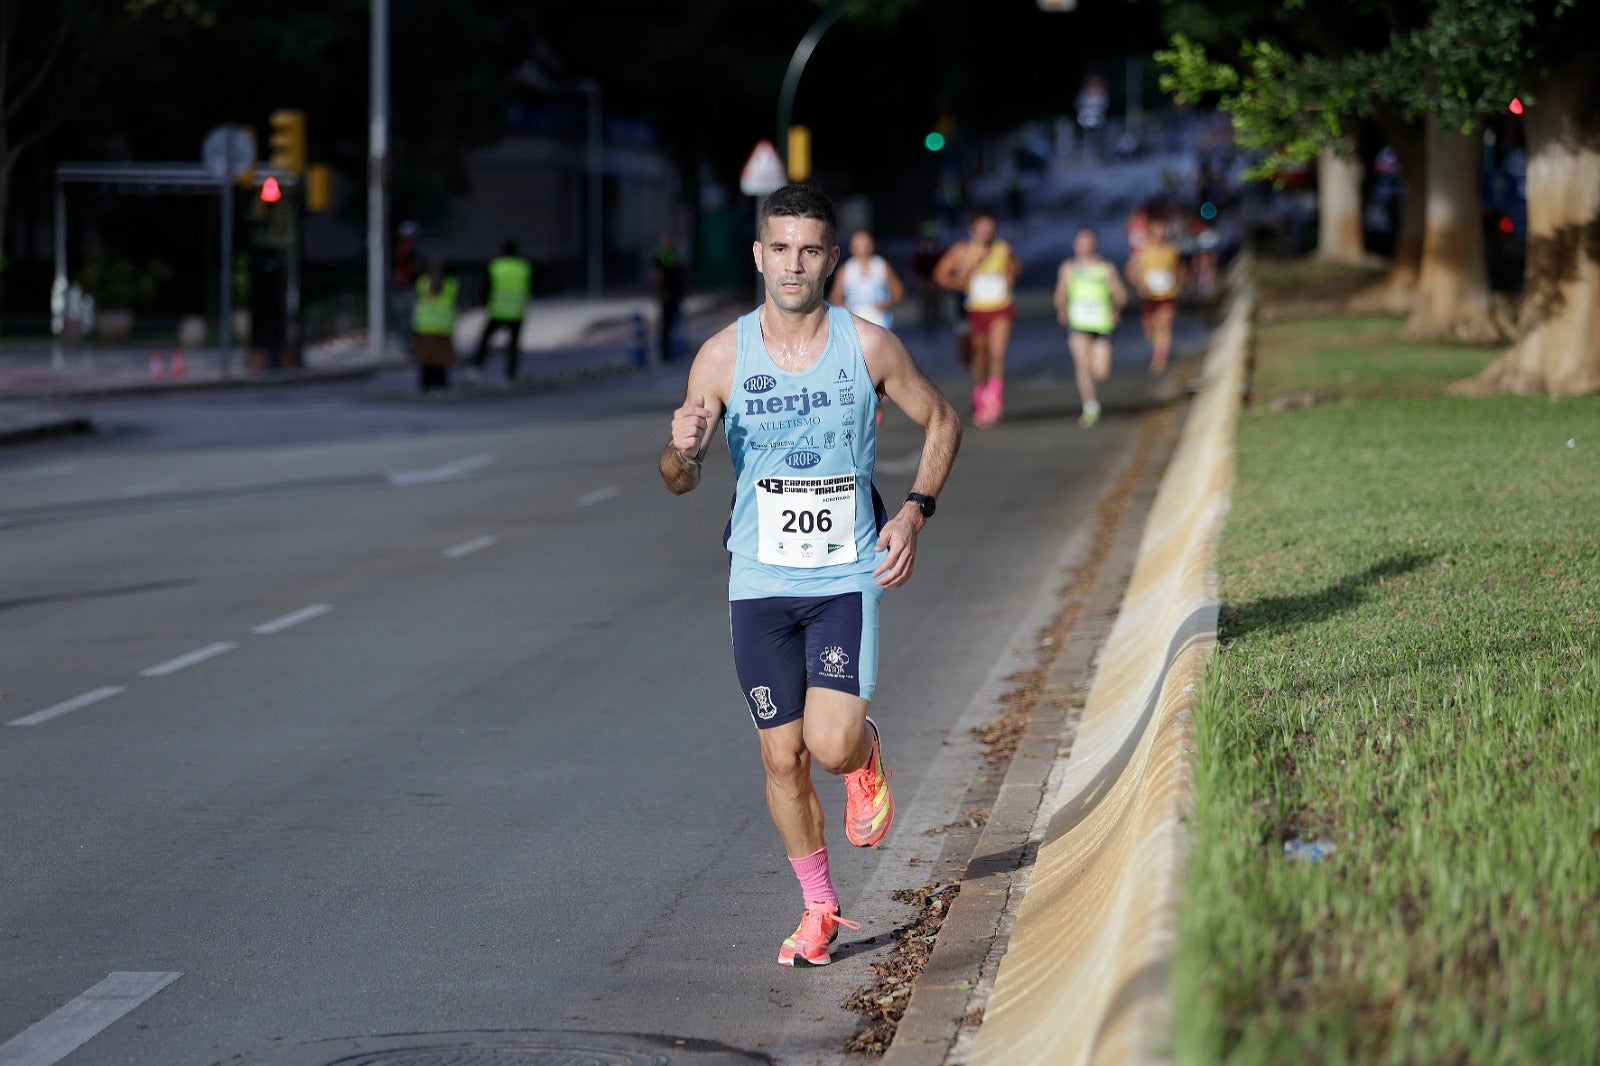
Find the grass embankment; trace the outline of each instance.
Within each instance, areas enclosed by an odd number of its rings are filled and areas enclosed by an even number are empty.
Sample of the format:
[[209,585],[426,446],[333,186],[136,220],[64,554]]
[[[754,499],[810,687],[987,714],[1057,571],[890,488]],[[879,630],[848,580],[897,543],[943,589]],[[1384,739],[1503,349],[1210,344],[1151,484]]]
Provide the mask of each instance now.
[[[1397,319],[1320,319],[1266,324],[1259,333],[1255,404],[1240,417],[1233,502],[1219,550],[1224,638],[1196,718],[1196,842],[1187,872],[1176,969],[1180,1062],[1600,1063],[1600,399],[1446,399],[1442,387],[1481,368],[1493,352],[1403,342]],[[1330,841],[1337,850],[1317,863],[1286,860],[1283,843],[1295,837]]]

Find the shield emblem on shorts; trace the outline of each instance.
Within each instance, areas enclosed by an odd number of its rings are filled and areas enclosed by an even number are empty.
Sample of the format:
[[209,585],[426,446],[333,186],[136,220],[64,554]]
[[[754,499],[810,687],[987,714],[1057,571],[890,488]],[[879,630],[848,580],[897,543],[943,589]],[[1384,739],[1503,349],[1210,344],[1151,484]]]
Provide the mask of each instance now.
[[754,705],[756,716],[766,721],[772,718],[777,714],[777,708],[772,699],[770,687],[764,686],[757,686],[750,691],[750,697]]

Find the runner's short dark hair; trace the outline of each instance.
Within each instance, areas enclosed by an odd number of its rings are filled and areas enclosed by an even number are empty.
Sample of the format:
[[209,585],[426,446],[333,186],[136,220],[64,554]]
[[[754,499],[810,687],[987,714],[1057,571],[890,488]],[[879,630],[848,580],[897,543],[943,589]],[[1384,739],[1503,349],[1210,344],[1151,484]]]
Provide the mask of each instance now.
[[824,244],[830,248],[834,245],[837,226],[836,211],[830,198],[817,187],[803,184],[789,184],[770,194],[762,203],[758,218],[758,237],[764,232],[768,219],[774,217],[793,217],[818,220],[824,223]]

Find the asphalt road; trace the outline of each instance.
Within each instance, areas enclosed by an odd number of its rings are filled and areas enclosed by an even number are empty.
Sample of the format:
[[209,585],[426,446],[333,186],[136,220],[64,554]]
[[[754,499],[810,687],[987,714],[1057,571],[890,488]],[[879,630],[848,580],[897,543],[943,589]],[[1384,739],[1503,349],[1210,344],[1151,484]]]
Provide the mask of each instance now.
[[[94,402],[97,435],[0,451],[0,722],[0,836],[0,1064],[56,1061],[6,1057],[18,1034],[59,1040],[71,1063],[296,1063],[457,1061],[438,1049],[477,1043],[490,1062],[545,1062],[537,1048],[600,1049],[603,1062],[831,1061],[858,1020],[839,1006],[909,912],[889,894],[927,881],[922,873],[980,763],[967,729],[990,718],[1008,653],[1025,644],[1110,483],[1137,443],[1137,421],[1114,411],[1092,432],[1079,430],[1060,330],[1042,321],[1020,329],[1006,425],[969,434],[908,586],[885,598],[878,717],[900,809],[888,843],[863,852],[843,841],[841,784],[823,779],[835,876],[850,915],[864,923],[828,969],[780,969],[775,952],[799,917],[799,894],[765,810],[755,740],[730,665],[721,536],[732,479],[719,443],[700,491],[676,500],[661,489],[654,462],[682,388],[681,368],[522,395],[420,400],[403,377],[275,392],[198,393]],[[880,430],[880,486],[891,499],[908,486],[921,434],[893,410]],[[913,347],[958,403],[963,390],[944,337]],[[1142,375],[1138,345],[1125,343],[1119,374]]]

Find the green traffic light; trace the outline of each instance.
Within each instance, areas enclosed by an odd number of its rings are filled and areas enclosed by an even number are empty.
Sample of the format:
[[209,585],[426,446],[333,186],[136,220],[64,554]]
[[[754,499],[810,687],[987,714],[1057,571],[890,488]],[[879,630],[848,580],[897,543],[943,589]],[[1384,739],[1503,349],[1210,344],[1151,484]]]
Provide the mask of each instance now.
[[943,134],[937,131],[927,133],[924,140],[924,145],[927,150],[935,152],[939,151],[946,145],[946,139]]

